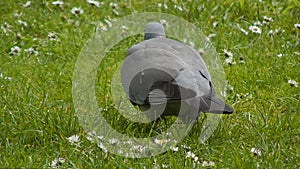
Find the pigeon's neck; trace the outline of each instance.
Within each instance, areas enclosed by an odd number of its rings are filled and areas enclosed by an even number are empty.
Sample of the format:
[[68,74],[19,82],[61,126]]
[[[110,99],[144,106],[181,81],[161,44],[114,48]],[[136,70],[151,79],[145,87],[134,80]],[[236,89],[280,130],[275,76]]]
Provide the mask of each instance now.
[[165,38],[165,35],[154,33],[146,33],[144,37],[144,40],[147,40],[155,38]]

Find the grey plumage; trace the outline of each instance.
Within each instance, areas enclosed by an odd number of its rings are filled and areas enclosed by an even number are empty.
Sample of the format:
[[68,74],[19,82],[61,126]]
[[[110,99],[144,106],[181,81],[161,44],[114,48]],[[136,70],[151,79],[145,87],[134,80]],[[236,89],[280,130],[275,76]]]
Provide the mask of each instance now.
[[211,81],[211,77],[203,60],[198,53],[192,48],[180,42],[171,39],[165,38],[165,33],[163,27],[159,23],[149,22],[145,28],[145,32],[144,41],[131,47],[128,51],[123,63],[121,73],[121,78],[123,87],[128,97],[132,103],[139,106],[146,114],[149,120],[154,120],[157,116],[176,115],[185,120],[195,120],[199,116],[200,112],[205,112],[230,114],[234,111],[222,101],[217,98]]

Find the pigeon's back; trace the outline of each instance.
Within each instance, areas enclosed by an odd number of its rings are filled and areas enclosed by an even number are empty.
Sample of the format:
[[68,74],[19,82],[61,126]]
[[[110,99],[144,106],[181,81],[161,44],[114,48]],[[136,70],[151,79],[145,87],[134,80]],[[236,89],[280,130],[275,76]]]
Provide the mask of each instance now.
[[[200,56],[195,50],[188,46],[184,44],[174,40],[165,38],[154,38],[142,42],[129,48],[125,60],[128,64],[123,64],[123,73],[122,77],[123,87],[128,88],[131,78],[124,73],[132,72],[133,67],[139,67],[139,70],[135,71],[141,71],[146,69],[150,67],[155,68],[161,70],[165,72],[174,78],[168,82],[176,83],[180,86],[188,90],[181,89],[181,93],[190,93],[190,97],[199,97],[205,94],[205,91],[209,92],[209,82],[211,78],[209,73],[203,60]],[[160,77],[157,75],[158,81],[165,77]],[[187,91],[191,90],[195,93],[193,94]],[[127,85],[123,86],[125,81]],[[126,92],[130,95],[129,91]],[[130,98],[131,100],[134,98]],[[167,77],[164,78],[168,79]]]

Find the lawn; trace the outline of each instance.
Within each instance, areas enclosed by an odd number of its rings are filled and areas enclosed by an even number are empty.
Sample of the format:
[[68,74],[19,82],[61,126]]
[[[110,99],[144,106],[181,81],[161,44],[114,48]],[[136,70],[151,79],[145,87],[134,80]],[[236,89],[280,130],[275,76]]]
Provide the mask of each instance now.
[[[121,1],[74,1],[33,1],[7,0],[0,3],[1,13],[0,28],[0,132],[0,168],[179,168],[300,168],[300,88],[298,84],[300,80],[300,4],[298,0],[275,1],[267,0],[244,1],[230,0],[223,1],[207,0],[137,1],[133,0]],[[219,123],[213,134],[203,143],[199,143],[199,137],[207,115],[203,114],[186,137],[162,154],[143,158],[133,158],[116,155],[107,150],[98,142],[92,142],[76,113],[73,100],[74,70],[78,69],[77,60],[96,33],[112,30],[117,21],[128,15],[141,13],[142,12],[159,12],[179,17],[189,22],[202,31],[215,50],[226,75],[227,84],[226,103],[234,107],[234,113],[230,115],[222,115]],[[126,38],[109,48],[105,48],[107,56],[103,60],[98,68],[95,80],[97,103],[104,117],[115,130],[132,137],[144,137],[157,135],[170,126],[177,118],[173,117],[147,124],[131,122],[118,113],[111,96],[115,91],[111,91],[114,74],[130,46],[144,40],[141,34]],[[127,35],[131,31],[123,27],[121,31]],[[121,90],[115,86],[114,90]]]

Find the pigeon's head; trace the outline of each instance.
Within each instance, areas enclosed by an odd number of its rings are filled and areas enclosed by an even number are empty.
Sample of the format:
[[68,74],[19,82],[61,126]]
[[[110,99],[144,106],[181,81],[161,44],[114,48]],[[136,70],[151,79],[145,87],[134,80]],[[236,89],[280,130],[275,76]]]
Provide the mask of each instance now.
[[164,28],[160,23],[154,22],[150,22],[146,24],[144,31],[144,40],[147,40],[153,38],[165,38],[165,35]]

